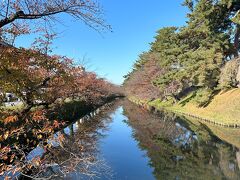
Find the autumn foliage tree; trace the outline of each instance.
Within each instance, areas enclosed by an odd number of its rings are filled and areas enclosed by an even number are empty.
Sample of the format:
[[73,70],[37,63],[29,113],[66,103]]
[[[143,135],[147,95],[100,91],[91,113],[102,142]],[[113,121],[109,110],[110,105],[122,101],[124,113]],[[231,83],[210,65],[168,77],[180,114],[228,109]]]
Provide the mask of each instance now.
[[163,73],[164,71],[158,65],[157,60],[159,56],[157,53],[144,53],[139,56],[139,59],[135,64],[132,72],[125,76],[126,79],[124,83],[125,91],[125,93],[129,96],[133,95],[133,94],[138,97],[138,98],[147,100],[156,98],[160,96],[160,93],[158,88],[153,84],[153,80]]
[[42,36],[36,39],[31,49],[19,48],[18,49],[11,46],[5,47],[1,47],[0,51],[1,67],[1,96],[4,96],[7,92],[14,93],[26,106],[27,111],[36,106],[43,105],[47,106],[53,103],[58,99],[72,96],[80,96],[86,100],[91,97],[94,102],[97,97],[107,95],[96,89],[102,88],[108,84],[104,79],[98,78],[95,73],[86,72],[84,68],[75,66],[72,59],[55,55],[51,55],[51,45],[56,34],[50,32],[49,28],[58,20],[59,14],[64,13],[78,20],[82,20],[87,25],[99,31],[106,28],[111,28],[103,21],[103,16],[102,9],[97,1],[81,0],[57,0],[47,1],[43,0],[25,1],[13,1],[9,0],[0,2],[0,39],[10,42],[10,40],[14,41],[17,36],[41,31]]
[[[55,55],[51,50],[51,46],[56,34],[50,29],[58,20],[59,14],[65,14],[70,15],[73,19],[82,20],[85,24],[98,31],[105,29],[110,29],[103,19],[102,9],[97,1],[87,0],[50,0],[52,1],[38,0],[31,1],[29,0],[0,1],[0,106],[0,175],[4,175],[4,171],[12,170],[15,174],[18,170],[13,168],[9,168],[13,162],[19,158],[15,151],[17,146],[19,152],[28,153],[31,149],[36,147],[40,142],[45,143],[48,137],[65,126],[67,122],[71,122],[75,117],[76,109],[80,111],[93,109],[101,105],[111,98],[113,98],[120,88],[110,83],[103,78],[99,77],[96,73],[87,71],[84,66],[76,65],[74,60],[64,56]],[[30,49],[13,47],[15,39],[19,36],[35,32],[34,33],[38,36]],[[16,111],[11,109],[7,110],[4,106],[4,100],[7,93],[15,95],[21,102],[24,105]],[[71,118],[64,119],[65,116],[59,112],[65,112],[64,108],[73,104],[78,105],[70,107],[75,110],[70,112]],[[25,167],[30,170],[32,167]],[[83,109],[77,109],[76,106],[81,108]],[[31,139],[25,137],[31,137]]]
[[103,11],[101,7],[97,1],[91,0],[29,0],[9,0],[5,1],[0,1],[0,37],[9,39],[9,35],[11,36],[15,36],[19,34],[26,33],[36,32],[43,29],[46,25],[48,28],[54,25],[58,20],[59,14],[66,14],[73,18],[73,19],[80,20],[92,28],[99,31],[110,28],[110,26],[106,25],[103,19]]
[[25,105],[27,111],[34,107],[43,105],[47,107],[59,100],[63,100],[67,98],[78,98],[86,102],[91,102],[92,104],[96,104],[111,94],[109,86],[111,85],[104,79],[99,77],[93,72],[87,72],[83,66],[75,66],[72,59],[65,57],[55,55],[51,56],[43,54],[38,51],[26,49],[7,48],[1,50],[5,52],[1,56],[1,77],[0,81],[1,87],[1,93],[3,97],[8,92],[15,94]]

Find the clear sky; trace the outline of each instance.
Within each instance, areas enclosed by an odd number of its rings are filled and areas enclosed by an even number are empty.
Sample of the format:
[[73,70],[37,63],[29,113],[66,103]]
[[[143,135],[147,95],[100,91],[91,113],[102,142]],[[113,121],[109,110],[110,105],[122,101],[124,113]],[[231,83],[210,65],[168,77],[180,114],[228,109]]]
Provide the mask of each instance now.
[[[56,25],[57,32],[61,32],[58,38],[54,43],[54,53],[62,55],[66,55],[75,59],[77,62],[84,57],[88,60],[87,64],[88,69],[96,71],[101,76],[106,78],[112,82],[120,85],[123,81],[123,75],[130,71],[133,64],[137,59],[140,53],[149,49],[149,43],[152,42],[157,30],[163,27],[170,26],[180,26],[185,25],[187,9],[181,6],[182,0],[101,0],[100,2],[104,9],[106,22],[112,26],[113,32],[108,32],[101,35],[80,22],[74,22],[69,18],[64,16],[62,21],[65,25]],[[17,45],[27,46],[31,40],[31,37],[23,37],[18,40]]]

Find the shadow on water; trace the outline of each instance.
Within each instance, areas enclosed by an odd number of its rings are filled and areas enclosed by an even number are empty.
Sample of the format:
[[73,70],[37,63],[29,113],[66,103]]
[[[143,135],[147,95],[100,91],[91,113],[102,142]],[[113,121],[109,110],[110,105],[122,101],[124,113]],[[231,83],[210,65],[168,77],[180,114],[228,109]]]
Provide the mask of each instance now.
[[[21,171],[25,176],[20,176],[20,172],[13,175],[26,179],[33,177],[55,179],[87,179],[91,178],[96,179],[129,179],[141,179],[144,172],[146,176],[152,179],[240,179],[240,152],[236,147],[219,139],[208,126],[200,123],[193,123],[193,121],[179,117],[173,113],[161,112],[154,114],[137,106],[126,100],[118,100],[92,112],[83,118],[77,118],[79,111],[71,106],[60,112],[58,116],[71,118],[77,121],[44,140],[36,146],[29,147],[32,151],[25,152],[26,156],[21,165],[28,167]],[[130,154],[128,158],[124,158],[123,153]],[[1,160],[0,164],[9,163]],[[15,160],[11,166],[16,166]],[[30,139],[31,137],[24,138]]]

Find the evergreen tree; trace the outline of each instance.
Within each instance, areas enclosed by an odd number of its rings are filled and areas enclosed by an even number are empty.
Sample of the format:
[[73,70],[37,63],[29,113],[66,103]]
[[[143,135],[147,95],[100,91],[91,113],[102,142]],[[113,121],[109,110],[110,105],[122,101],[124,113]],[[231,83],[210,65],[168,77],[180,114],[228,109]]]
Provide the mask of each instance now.
[[[190,89],[202,88],[201,91],[208,92],[210,98],[217,87],[224,88],[227,86],[236,87],[236,78],[232,78],[232,73],[230,80],[219,76],[227,76],[228,70],[221,72],[225,64],[234,57],[238,57],[239,47],[240,25],[236,19],[236,14],[239,10],[239,0],[185,0],[183,5],[188,7],[190,11],[187,15],[188,21],[186,25],[180,28],[174,27],[167,27],[160,29],[155,37],[155,41],[151,43],[151,47],[150,51],[141,55],[139,60],[134,64],[133,72],[136,72],[144,69],[146,63],[152,59],[145,55],[151,53],[157,54],[156,67],[162,73],[155,73],[158,75],[155,78],[151,78],[148,83],[153,85],[158,88],[163,97],[167,97],[170,96],[177,100]],[[236,63],[233,70],[236,75],[239,63]],[[133,73],[131,73],[127,76],[126,83],[133,74]],[[234,82],[228,82],[234,79]]]

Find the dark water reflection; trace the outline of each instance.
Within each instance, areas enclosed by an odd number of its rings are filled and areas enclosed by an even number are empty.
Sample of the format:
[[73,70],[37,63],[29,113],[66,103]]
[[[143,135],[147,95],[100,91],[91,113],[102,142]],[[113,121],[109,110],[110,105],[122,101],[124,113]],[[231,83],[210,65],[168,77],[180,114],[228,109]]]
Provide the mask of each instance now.
[[135,140],[137,140],[139,147],[147,152],[147,155],[150,159],[149,164],[153,169],[153,174],[156,179],[240,179],[239,162],[237,157],[239,156],[238,149],[222,141],[213,135],[209,129],[204,125],[196,126],[188,124],[184,119],[180,118],[173,114],[165,113],[160,113],[157,115],[151,114],[133,105],[127,103],[124,107],[124,114],[129,118],[128,123],[133,129],[133,136]]
[[[55,138],[48,139],[48,143],[53,146],[51,151],[44,151],[44,147],[39,146],[29,154],[29,158],[37,155],[41,156],[42,163],[46,165],[52,164],[37,174],[40,177],[51,177],[53,179],[87,179],[91,178],[96,179],[135,179],[137,180],[160,179],[240,179],[240,152],[236,147],[222,141],[214,135],[208,127],[202,124],[196,125],[190,123],[184,119],[179,117],[174,114],[164,112],[156,114],[151,113],[133,104],[126,100],[119,100],[112,104],[71,125],[55,135]],[[58,135],[65,138],[63,142],[59,141]],[[56,165],[52,166],[53,162]]]

